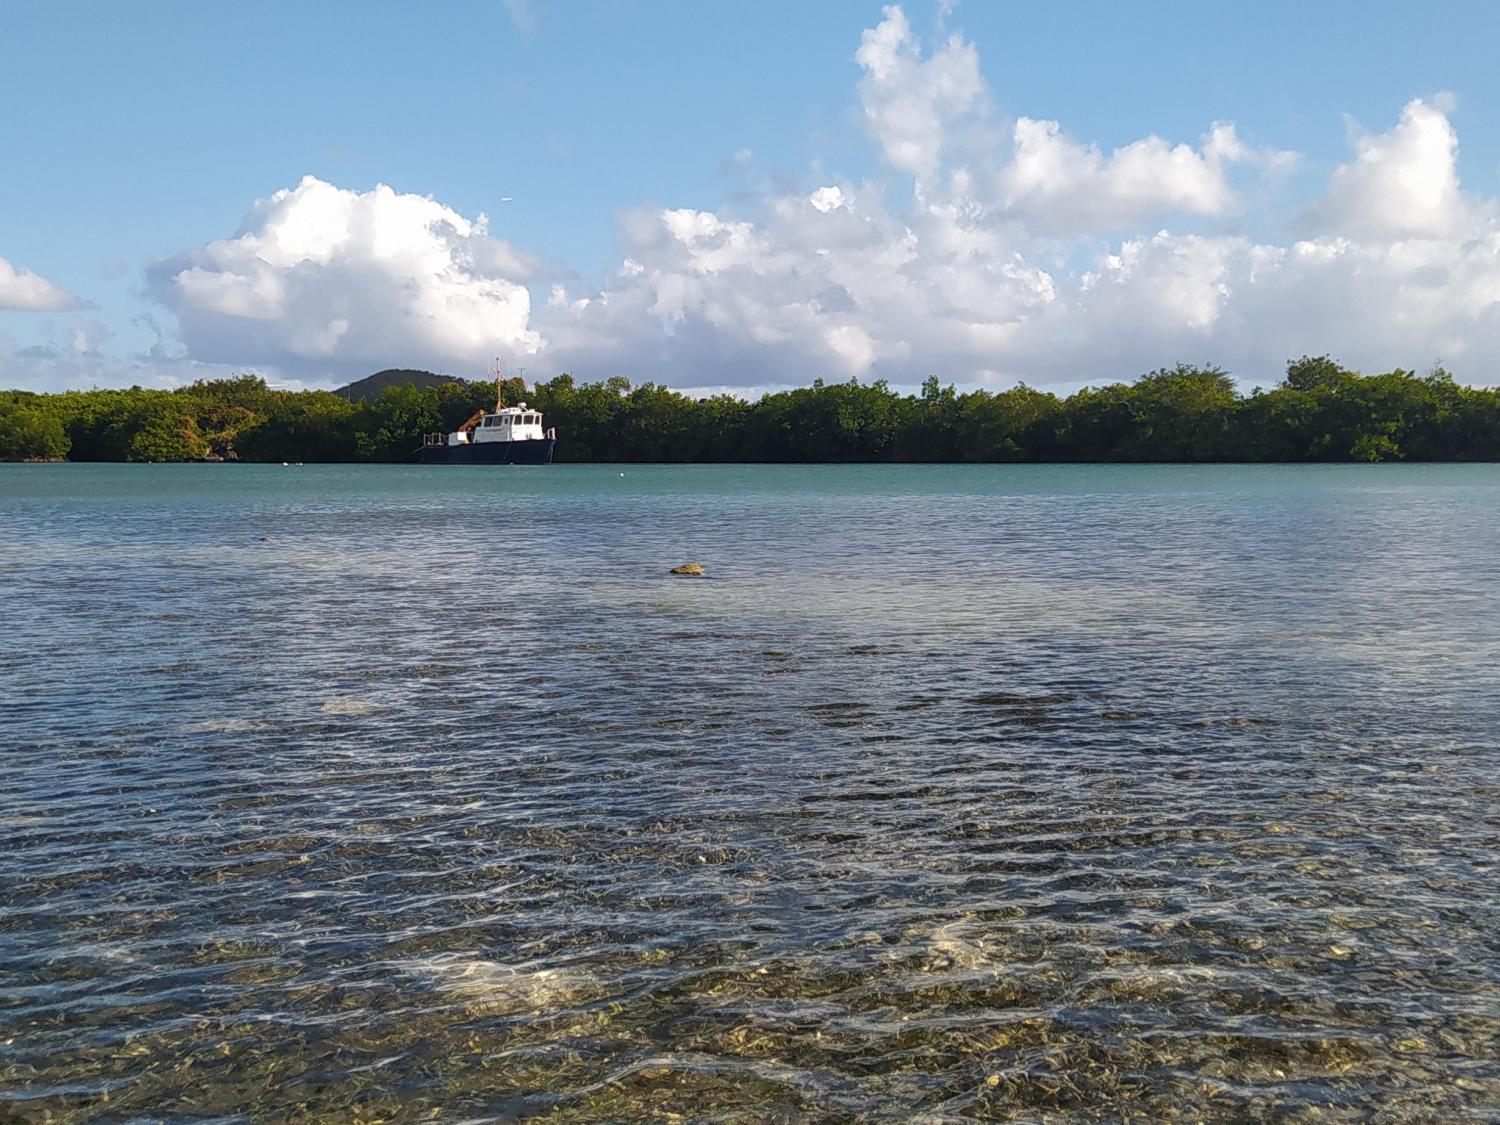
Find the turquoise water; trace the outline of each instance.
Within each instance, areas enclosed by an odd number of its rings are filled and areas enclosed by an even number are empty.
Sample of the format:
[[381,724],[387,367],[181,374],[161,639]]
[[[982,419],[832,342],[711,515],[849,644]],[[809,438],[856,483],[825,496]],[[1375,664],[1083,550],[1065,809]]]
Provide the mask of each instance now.
[[[27,1121],[370,1120],[925,1118],[1452,1120],[1500,1117],[1500,912],[1494,891],[1500,834],[1500,466],[551,467],[531,470],[371,467],[0,465],[0,705],[0,1098]],[[693,559],[710,577],[674,580],[665,570]]]

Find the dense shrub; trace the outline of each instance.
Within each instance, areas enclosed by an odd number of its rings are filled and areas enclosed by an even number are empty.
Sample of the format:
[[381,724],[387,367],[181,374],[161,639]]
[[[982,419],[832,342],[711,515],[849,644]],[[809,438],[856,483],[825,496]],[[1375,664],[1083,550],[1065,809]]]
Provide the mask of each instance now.
[[[697,399],[650,382],[634,388],[624,377],[580,385],[567,373],[529,389],[512,379],[500,389],[504,402],[530,401],[559,432],[559,461],[915,462],[920,461],[1332,461],[1500,459],[1500,391],[1460,385],[1440,368],[1422,376],[1402,369],[1364,377],[1325,357],[1290,362],[1284,379],[1270,389],[1241,394],[1227,371],[1180,364],[1122,383],[1090,387],[1065,397],[1021,385],[1006,390],[958,392],[930,377],[917,394],[899,394],[883,383],[823,382],[746,401],[725,395]],[[209,457],[264,461],[399,461],[413,458],[427,433],[451,430],[495,401],[494,384],[456,380],[387,385],[373,398],[353,401],[327,392],[277,392],[252,375],[165,391],[111,390],[56,394],[0,393],[0,459],[69,457],[75,460],[187,460]]]

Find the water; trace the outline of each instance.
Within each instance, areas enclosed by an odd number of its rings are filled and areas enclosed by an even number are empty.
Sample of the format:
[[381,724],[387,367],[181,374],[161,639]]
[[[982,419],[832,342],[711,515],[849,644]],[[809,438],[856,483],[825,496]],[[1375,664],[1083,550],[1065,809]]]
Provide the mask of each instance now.
[[[0,1105],[27,1121],[686,1119],[1096,1119],[1489,1120],[1500,1116],[1500,913],[1495,894],[1500,823],[1500,467],[555,467],[540,469],[0,465],[0,706]],[[669,566],[702,561],[708,579],[670,579]]]

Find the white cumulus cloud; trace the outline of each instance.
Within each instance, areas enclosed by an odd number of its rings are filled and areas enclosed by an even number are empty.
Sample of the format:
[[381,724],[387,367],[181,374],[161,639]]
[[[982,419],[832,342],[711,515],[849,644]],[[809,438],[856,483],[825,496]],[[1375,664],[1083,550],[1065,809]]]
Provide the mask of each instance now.
[[1418,98],[1405,105],[1399,123],[1389,132],[1373,136],[1357,132],[1354,137],[1355,159],[1336,169],[1320,214],[1326,226],[1339,233],[1360,237],[1442,237],[1458,233],[1471,218],[1471,209],[1461,190],[1457,170],[1458,137],[1444,109]]
[[930,57],[925,58],[901,8],[889,6],[880,24],[864,32],[855,59],[866,72],[859,84],[859,94],[869,126],[890,165],[925,180],[938,170],[948,126],[978,106],[985,92],[976,49],[955,34]]
[[1236,199],[1226,174],[1228,165],[1249,159],[1250,151],[1241,143],[1232,124],[1215,124],[1199,149],[1186,144],[1173,145],[1154,135],[1121,147],[1106,157],[1098,148],[1064,135],[1058,122],[1019,118],[1015,124],[1013,157],[1001,170],[999,187],[1002,204],[1040,232],[1071,233],[1123,227],[1170,211],[1215,217],[1231,211]]
[[81,307],[83,302],[44,277],[24,268],[18,268],[5,258],[0,257],[0,310],[37,311],[59,311]]
[[255,203],[237,235],[155,264],[147,273],[153,293],[177,314],[184,342],[195,357],[204,360],[358,372],[375,365],[469,365],[481,372],[494,354],[514,358],[535,354],[542,341],[529,325],[531,304],[525,281],[535,272],[531,259],[489,233],[484,215],[472,220],[427,197],[397,192],[383,184],[368,192],[349,191],[311,177]]
[[628,262],[600,292],[576,297],[558,293],[538,320],[558,365],[598,369],[615,350],[651,357],[641,377],[669,377],[673,381],[762,383],[907,372],[924,363],[973,363],[1056,297],[1049,273],[1027,261],[1007,237],[959,207],[933,205],[905,215],[893,213],[874,189],[830,184],[805,195],[774,199],[759,222],[726,219],[707,211],[667,211],[637,215],[625,226]]

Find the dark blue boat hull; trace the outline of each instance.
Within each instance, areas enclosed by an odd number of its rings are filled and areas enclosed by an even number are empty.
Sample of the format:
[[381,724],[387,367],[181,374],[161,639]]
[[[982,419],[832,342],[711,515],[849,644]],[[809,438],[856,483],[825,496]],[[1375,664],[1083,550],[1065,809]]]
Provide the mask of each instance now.
[[556,440],[551,438],[533,440],[484,442],[451,446],[445,444],[424,446],[420,453],[421,463],[428,464],[469,465],[543,465],[551,462]]

